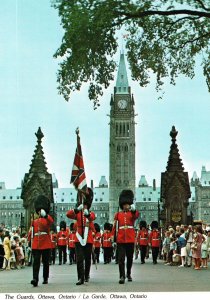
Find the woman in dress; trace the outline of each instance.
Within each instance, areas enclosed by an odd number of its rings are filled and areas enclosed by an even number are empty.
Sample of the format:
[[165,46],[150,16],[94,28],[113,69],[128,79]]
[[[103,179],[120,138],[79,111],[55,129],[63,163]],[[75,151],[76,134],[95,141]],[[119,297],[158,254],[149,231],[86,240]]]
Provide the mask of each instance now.
[[3,244],[5,255],[6,260],[7,258],[8,264],[6,270],[10,270],[10,265],[11,251],[11,247],[10,234],[8,230],[7,232],[6,230],[4,239]]
[[200,270],[201,260],[201,247],[202,243],[205,239],[202,233],[203,233],[202,226],[200,225],[196,225],[195,228],[194,238],[193,243],[196,243],[197,245],[197,247],[193,249],[192,250],[192,256],[194,260],[195,265],[194,268],[196,270]]

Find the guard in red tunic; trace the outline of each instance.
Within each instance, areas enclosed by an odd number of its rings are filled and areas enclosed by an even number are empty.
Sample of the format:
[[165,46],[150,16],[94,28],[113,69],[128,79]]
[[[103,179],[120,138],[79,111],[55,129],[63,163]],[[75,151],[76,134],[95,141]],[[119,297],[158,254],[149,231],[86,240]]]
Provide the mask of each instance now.
[[55,225],[54,227],[51,231],[50,233],[51,241],[51,247],[50,260],[50,264],[55,264],[56,253],[57,239],[57,234],[55,232]]
[[152,252],[153,264],[157,264],[157,258],[159,253],[159,249],[161,240],[161,236],[159,231],[158,228],[158,223],[157,221],[153,221],[151,224],[151,230],[152,230],[149,236],[149,245],[151,246],[152,250]]
[[110,263],[111,261],[113,247],[112,249],[112,235],[110,226],[111,224],[106,222],[104,225],[104,232],[103,232],[101,240],[102,240],[102,246],[104,254],[104,264]]
[[95,232],[94,234],[93,232],[94,242],[94,248],[93,263],[95,263],[95,259],[97,263],[99,263],[99,259],[101,246],[101,237],[100,228],[99,224],[95,223],[94,222]]
[[43,264],[43,284],[47,284],[49,275],[49,261],[51,245],[50,231],[50,227],[54,222],[52,216],[48,215],[50,207],[50,202],[48,198],[40,194],[36,199],[34,203],[35,210],[39,217],[35,220],[32,221],[32,227],[31,236],[32,244],[33,266],[33,278],[30,283],[35,287],[38,285],[40,265],[41,259]]
[[63,259],[63,263],[64,265],[67,261],[67,253],[68,235],[68,231],[66,229],[66,223],[65,221],[61,221],[60,224],[60,230],[57,234],[57,242],[59,254],[59,265],[63,264],[62,263],[62,257]]
[[136,209],[134,203],[133,205],[134,195],[131,190],[123,190],[119,197],[119,205],[122,211],[117,212],[114,217],[114,224],[112,232],[113,238],[116,231],[116,238],[118,253],[118,259],[120,279],[119,281],[120,285],[125,283],[125,257],[127,257],[127,277],[128,281],[132,281],[131,272],[132,265],[133,261],[134,248],[135,240],[135,231],[134,226],[135,220],[139,218],[139,213]]
[[143,264],[145,263],[145,259],[147,251],[148,244],[149,240],[149,234],[147,229],[147,225],[145,221],[140,221],[140,229],[138,233],[137,240],[138,246],[139,244],[141,259],[141,264]]
[[71,223],[70,226],[70,232],[68,237],[68,241],[69,257],[69,264],[71,265],[76,262],[75,249],[75,240],[76,236],[74,227],[74,223]]
[[90,277],[91,257],[93,242],[93,233],[95,230],[93,221],[95,220],[95,216],[94,212],[91,212],[90,209],[92,203],[93,197],[93,193],[92,189],[88,188],[88,192],[84,195],[83,199],[83,203],[79,205],[76,209],[70,210],[66,213],[68,218],[73,219],[77,221],[77,226],[75,243],[76,257],[77,267],[78,281],[76,285],[84,284],[84,281],[88,282]]

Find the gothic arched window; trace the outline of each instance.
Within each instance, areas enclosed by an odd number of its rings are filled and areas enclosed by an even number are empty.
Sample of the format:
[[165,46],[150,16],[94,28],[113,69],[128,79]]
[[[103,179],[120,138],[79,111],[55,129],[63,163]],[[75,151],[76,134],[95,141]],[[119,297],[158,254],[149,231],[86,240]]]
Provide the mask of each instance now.
[[125,152],[128,152],[128,146],[129,145],[125,144],[124,149]]

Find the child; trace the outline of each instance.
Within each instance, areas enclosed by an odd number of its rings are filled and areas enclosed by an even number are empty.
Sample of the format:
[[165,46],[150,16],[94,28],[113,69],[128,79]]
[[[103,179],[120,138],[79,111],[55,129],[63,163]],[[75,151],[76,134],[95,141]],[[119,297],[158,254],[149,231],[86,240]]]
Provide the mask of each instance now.
[[207,263],[208,257],[207,253],[208,255],[207,246],[207,238],[204,234],[203,236],[205,237],[205,239],[202,243],[201,248],[201,252],[202,266],[203,268],[207,268]]

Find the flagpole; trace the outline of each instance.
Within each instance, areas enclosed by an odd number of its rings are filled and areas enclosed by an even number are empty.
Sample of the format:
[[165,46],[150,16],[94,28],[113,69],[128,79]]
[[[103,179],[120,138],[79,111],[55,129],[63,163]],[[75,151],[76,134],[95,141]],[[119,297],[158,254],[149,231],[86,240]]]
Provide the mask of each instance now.
[[[80,211],[81,215],[81,219],[82,233],[82,240],[84,237],[84,230],[83,215],[83,210]],[[79,147],[80,143],[79,128],[79,127],[76,128],[77,142],[77,148]],[[79,190],[78,189],[79,204],[79,205],[83,203],[83,196],[81,191]]]

